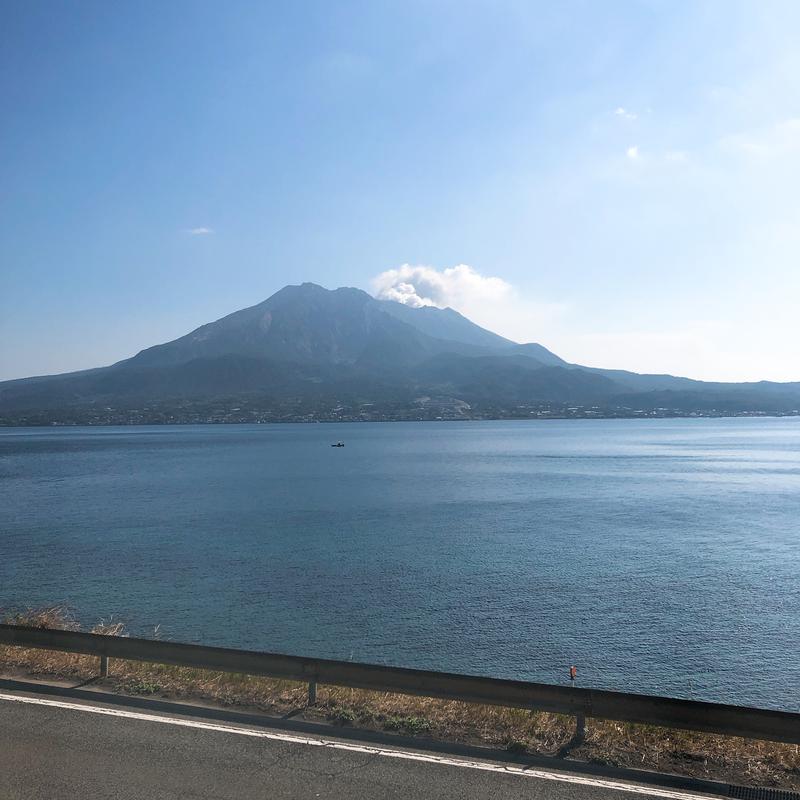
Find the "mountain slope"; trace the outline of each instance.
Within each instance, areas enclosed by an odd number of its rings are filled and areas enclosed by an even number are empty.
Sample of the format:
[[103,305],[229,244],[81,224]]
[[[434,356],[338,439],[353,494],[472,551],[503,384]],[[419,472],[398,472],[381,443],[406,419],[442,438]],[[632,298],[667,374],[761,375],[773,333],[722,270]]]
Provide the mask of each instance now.
[[515,343],[477,325],[450,307],[442,309],[432,306],[412,307],[390,300],[377,301],[382,310],[431,337],[444,340],[455,341],[478,347],[493,348],[504,348],[517,346]]

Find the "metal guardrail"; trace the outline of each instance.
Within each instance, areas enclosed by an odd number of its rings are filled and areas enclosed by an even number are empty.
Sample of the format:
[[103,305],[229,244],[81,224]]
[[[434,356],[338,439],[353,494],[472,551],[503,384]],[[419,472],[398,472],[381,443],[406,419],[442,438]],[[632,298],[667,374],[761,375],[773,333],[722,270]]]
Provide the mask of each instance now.
[[583,718],[596,718],[789,743],[800,744],[800,713],[788,712],[635,694],[421,670],[160,641],[0,624],[0,644],[99,656],[102,674],[107,674],[109,658],[113,658],[286,679],[309,683],[309,704],[315,703],[317,683],[321,684],[543,711],[577,717],[576,739],[583,735]]

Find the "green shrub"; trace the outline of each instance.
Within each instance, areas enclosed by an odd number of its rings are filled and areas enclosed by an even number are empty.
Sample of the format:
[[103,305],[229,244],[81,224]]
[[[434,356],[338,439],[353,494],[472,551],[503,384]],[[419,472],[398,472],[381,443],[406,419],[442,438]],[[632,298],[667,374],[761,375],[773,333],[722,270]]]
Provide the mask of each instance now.
[[338,708],[329,714],[328,718],[336,724],[343,725],[350,725],[354,724],[357,718],[356,714],[352,710],[345,708]]

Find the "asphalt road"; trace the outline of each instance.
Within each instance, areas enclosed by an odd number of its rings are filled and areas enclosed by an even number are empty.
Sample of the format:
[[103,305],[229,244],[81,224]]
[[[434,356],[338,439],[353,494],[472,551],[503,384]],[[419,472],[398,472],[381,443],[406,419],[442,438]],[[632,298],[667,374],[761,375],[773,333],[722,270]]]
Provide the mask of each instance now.
[[73,700],[0,693],[0,799],[5,800],[61,800],[101,798],[119,800],[154,800],[178,798],[189,800],[316,798],[351,798],[357,800],[384,798],[464,798],[576,800],[667,798],[674,800],[691,800],[704,796],[676,790],[628,785],[615,781],[522,768],[355,742],[205,720],[153,715],[111,705],[79,703]]

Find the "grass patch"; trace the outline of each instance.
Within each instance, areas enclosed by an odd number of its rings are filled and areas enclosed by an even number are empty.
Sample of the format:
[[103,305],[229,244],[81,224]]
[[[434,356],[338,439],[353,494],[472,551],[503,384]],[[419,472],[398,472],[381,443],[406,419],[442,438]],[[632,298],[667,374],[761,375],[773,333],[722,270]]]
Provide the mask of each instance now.
[[127,692],[131,694],[146,695],[151,695],[162,691],[162,687],[158,684],[150,681],[136,681],[129,684],[125,687]]
[[[304,718],[407,735],[421,735],[440,740],[482,745],[515,753],[553,755],[573,737],[574,719],[549,713],[319,685],[316,707],[307,709],[307,683],[110,659],[109,676],[102,684],[119,692],[177,699],[187,698],[225,706],[260,710],[280,716],[303,709]],[[747,785],[800,790],[800,747],[647,726],[588,719],[585,742],[571,753],[571,757],[598,763],[668,772]],[[98,658],[27,648],[0,646],[0,670],[30,675],[83,680],[98,675]],[[7,616],[2,621],[33,627],[78,630],[80,626],[66,609],[55,607]],[[107,635],[125,635],[124,626],[112,619],[98,622],[90,631]]]
[[432,728],[431,722],[423,717],[413,716],[390,716],[384,720],[383,725],[384,730],[403,733],[409,735],[417,735],[430,732]]

